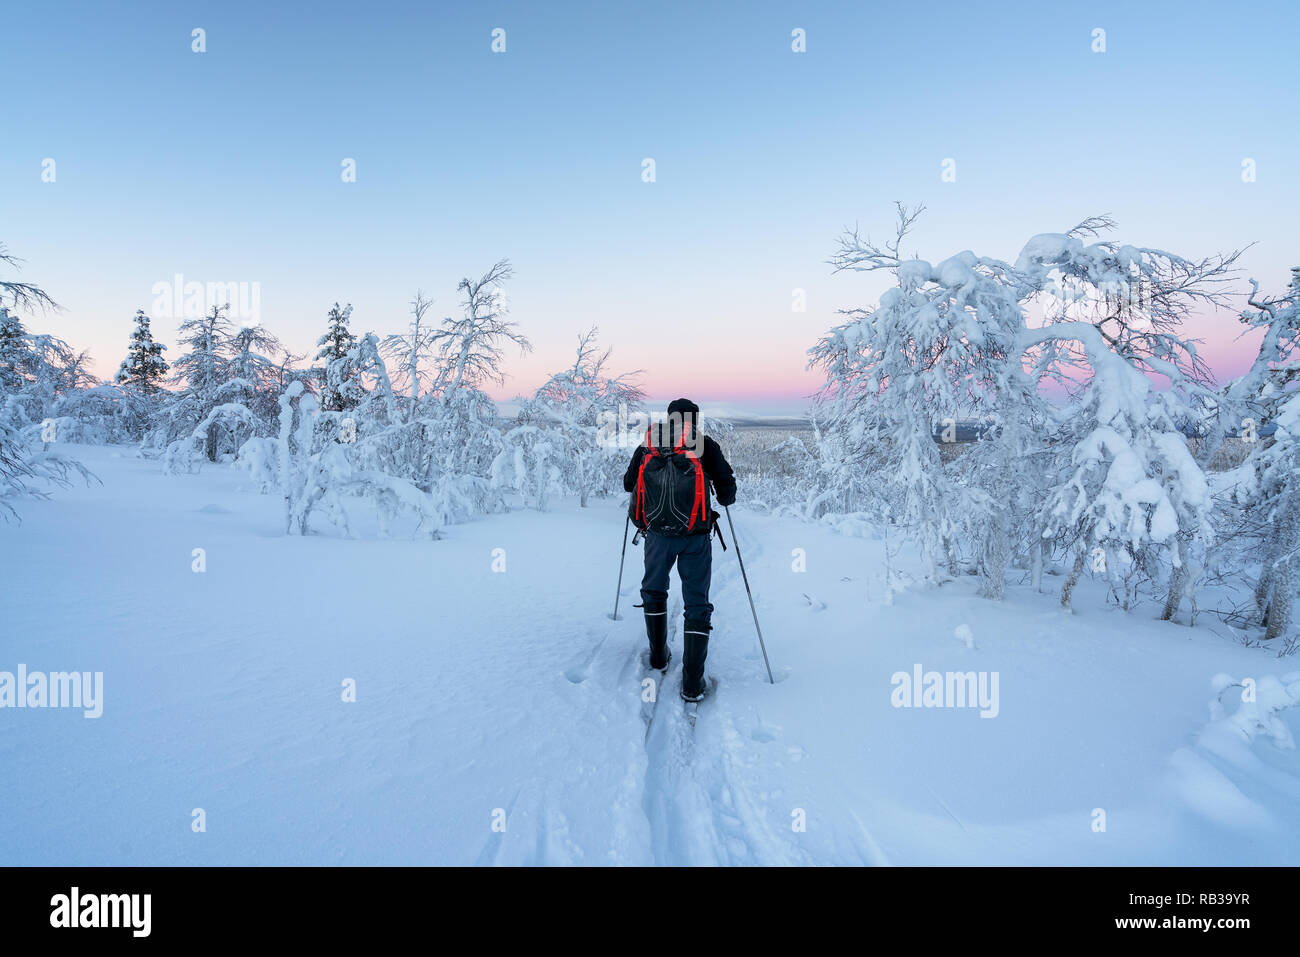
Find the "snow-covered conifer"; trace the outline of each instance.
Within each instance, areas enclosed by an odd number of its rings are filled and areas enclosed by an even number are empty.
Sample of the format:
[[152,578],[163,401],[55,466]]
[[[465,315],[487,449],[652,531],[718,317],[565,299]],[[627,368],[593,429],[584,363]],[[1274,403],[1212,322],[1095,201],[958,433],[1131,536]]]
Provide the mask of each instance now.
[[149,395],[159,391],[170,367],[161,354],[167,348],[153,339],[150,326],[151,319],[140,309],[135,316],[135,327],[132,333],[127,356],[123,361],[115,378],[117,384],[131,386]]
[[[334,360],[344,359],[356,344],[356,337],[349,331],[348,326],[352,312],[352,304],[342,307],[336,302],[331,308],[327,316],[328,326],[326,333],[320,337],[317,344],[321,347],[314,358],[324,361],[327,368]],[[347,399],[338,387],[331,387],[327,385],[321,394],[321,407],[327,411],[341,411],[347,407]]]
[[[173,365],[173,382],[182,386],[168,401],[163,409],[165,441],[188,441],[192,431],[221,402],[218,392],[221,386],[229,377],[228,360],[223,350],[230,336],[230,323],[226,316],[227,306],[214,306],[207,315],[186,319],[179,328],[179,344],[183,352]],[[218,425],[211,422],[205,434],[204,450],[208,461],[216,461],[218,454]]]
[[0,303],[0,392],[14,392],[25,382],[28,355],[27,334],[21,318]]

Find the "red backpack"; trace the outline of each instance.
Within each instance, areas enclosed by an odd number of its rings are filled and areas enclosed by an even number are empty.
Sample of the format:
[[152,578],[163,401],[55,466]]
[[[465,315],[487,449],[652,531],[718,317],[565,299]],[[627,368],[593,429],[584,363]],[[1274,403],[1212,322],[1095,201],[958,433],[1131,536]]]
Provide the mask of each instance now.
[[685,449],[685,432],[673,448],[658,448],[652,443],[651,430],[648,430],[636,485],[629,507],[629,516],[639,529],[667,535],[680,536],[692,534],[699,524],[706,527],[709,522],[709,511],[704,470],[697,453]]

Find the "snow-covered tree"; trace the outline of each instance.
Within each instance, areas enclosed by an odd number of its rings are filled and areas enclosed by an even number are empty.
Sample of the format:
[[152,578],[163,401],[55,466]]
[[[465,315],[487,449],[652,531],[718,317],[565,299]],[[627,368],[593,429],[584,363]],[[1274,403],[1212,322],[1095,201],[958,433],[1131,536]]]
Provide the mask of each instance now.
[[[375,335],[367,334],[343,357],[332,361],[327,370],[327,388],[334,388],[350,405],[343,412],[322,410],[300,382],[292,382],[280,399],[278,474],[286,503],[286,527],[290,533],[307,534],[312,515],[318,511],[350,535],[345,499],[364,500],[376,510],[382,535],[386,535],[392,518],[401,512],[415,515],[418,529],[435,538],[443,525],[464,513],[469,504],[458,494],[475,481],[473,477],[434,489],[420,488],[410,476],[421,472],[423,455],[416,441],[424,427],[401,419]],[[265,445],[246,445],[250,458],[265,475]],[[373,385],[367,390],[359,385],[367,378]]]
[[[207,315],[186,319],[179,328],[179,345],[183,352],[173,365],[173,382],[183,387],[169,399],[164,408],[164,439],[168,442],[189,439],[191,433],[221,402],[219,390],[229,377],[229,364],[223,349],[230,336],[230,324],[226,314],[228,306],[214,306]],[[216,462],[218,454],[219,424],[212,422],[205,427],[204,451],[208,461]]]
[[58,398],[51,414],[57,425],[57,433],[62,440],[91,444],[121,444],[141,442],[154,426],[165,394],[162,390],[150,394],[134,387],[104,382],[93,386],[68,392]]
[[[82,464],[62,454],[57,444],[49,442],[44,422],[61,396],[89,384],[84,353],[77,353],[64,341],[48,335],[30,335],[16,313],[18,309],[54,308],[56,304],[41,288],[32,284],[0,280],[0,514],[9,519],[19,516],[12,501],[21,496],[46,497],[42,482],[66,486],[74,474],[88,480],[94,477]],[[18,261],[0,245],[0,265],[16,266]]]
[[1065,548],[1073,560],[1062,589],[1061,605],[1070,607],[1074,587],[1090,559],[1096,572],[1105,572],[1114,584],[1118,573],[1134,569],[1156,579],[1157,553],[1163,553],[1174,575],[1183,579],[1170,593],[1170,618],[1181,598],[1193,546],[1203,548],[1210,538],[1208,482],[1188,449],[1163,396],[1154,395],[1150,380],[1108,349],[1093,325],[1060,323],[1037,330],[1038,336],[1074,337],[1084,345],[1093,376],[1053,441],[1062,465],[1041,511],[1041,535]]
[[7,350],[10,363],[6,365],[6,391],[14,409],[18,410],[30,421],[36,422],[56,414],[56,406],[62,398],[94,384],[95,380],[88,370],[89,355],[83,351],[79,352],[63,339],[47,334],[24,333],[12,341]]
[[[16,311],[24,311],[33,312],[59,308],[54,300],[39,286],[24,282],[0,279],[0,307],[6,303]],[[21,260],[9,253],[4,244],[0,242],[0,265],[18,270]]]
[[[1196,576],[1212,539],[1210,488],[1203,470],[1187,447],[1183,429],[1201,420],[1216,401],[1209,374],[1181,325],[1196,307],[1222,308],[1239,252],[1192,261],[1162,250],[1091,239],[1114,223],[1096,216],[1067,233],[1034,236],[1021,252],[1014,268],[1026,302],[1047,302],[1041,327],[1025,330],[1020,345],[1026,351],[1053,344],[1052,372],[1067,381],[1084,383],[1052,443],[1057,454],[1056,478],[1041,515],[1043,538],[1058,540],[1074,554],[1062,592],[1062,604],[1068,608],[1075,583],[1090,559],[1118,587],[1118,572],[1135,570],[1154,579],[1161,567],[1169,568],[1163,617],[1172,620]],[[1152,387],[1153,379],[1167,386],[1158,394]]]
[[525,505],[540,511],[547,511],[551,495],[563,493],[562,470],[567,466],[561,434],[557,430],[547,429],[531,424],[520,424],[508,430],[503,437],[504,447],[493,462],[491,480],[494,488],[513,490],[520,495]]
[[[1007,566],[1022,543],[1031,500],[1024,492],[1024,459],[1040,440],[1047,414],[1034,383],[1019,363],[1010,360],[1024,324],[1017,286],[1006,263],[962,252],[937,264],[901,257],[901,244],[920,211],[900,208],[896,237],[882,248],[854,233],[846,234],[833,264],[840,270],[890,270],[898,280],[873,310],[847,309],[848,319],[811,349],[812,364],[825,370],[828,380],[819,395],[818,412],[841,473],[832,485],[857,484],[868,469],[895,521],[914,530],[937,578],[942,565],[955,572],[960,534],[968,533],[986,595],[1001,597]],[[993,424],[960,471],[947,466],[934,437],[955,429],[958,420],[978,416]]]
[[27,333],[21,318],[0,303],[0,391],[8,392],[15,391],[25,382],[28,354]]
[[127,356],[123,361],[115,378],[117,384],[131,386],[149,395],[159,391],[170,367],[161,355],[167,347],[153,340],[150,325],[151,319],[140,309],[135,316],[135,327],[132,333]]
[[[942,327],[948,322],[918,289],[920,276],[900,271],[902,242],[921,210],[909,211],[900,206],[896,237],[882,248],[854,233],[844,235],[833,263],[836,270],[893,270],[899,282],[881,297],[878,308],[841,310],[849,318],[829,331],[809,352],[811,364],[827,377],[817,396],[817,418],[835,437],[837,473],[829,479],[839,489],[851,485],[859,473],[869,472],[874,480],[884,479],[882,493],[893,502],[896,520],[914,530],[936,576],[957,528],[955,510],[961,508],[932,438],[937,421],[960,410],[944,363],[947,340]],[[842,507],[851,512],[867,503],[849,500]]]
[[[376,336],[369,332],[344,353],[329,360],[322,374],[322,393],[338,395],[340,409],[320,408],[299,383],[291,383],[281,397],[280,460],[275,469],[285,491],[289,530],[306,532],[312,514],[323,514],[346,530],[345,500],[362,499],[376,508],[383,529],[398,512],[414,515],[420,530],[435,536],[442,525],[505,507],[501,491],[491,483],[491,467],[504,446],[494,406],[481,386],[505,379],[501,364],[506,344],[528,348],[528,341],[506,317],[500,288],[511,272],[504,260],[478,280],[463,280],[464,317],[443,320],[426,341],[422,314],[417,364],[412,368],[409,349],[397,356],[408,376],[414,368],[417,382],[429,382],[399,401]],[[245,443],[250,468],[265,485],[271,472],[265,443]]]
[[[1000,597],[1008,565],[1024,560],[1038,582],[1045,544],[1066,550],[1072,564],[1061,597],[1066,606],[1088,558],[1115,583],[1119,565],[1157,577],[1167,569],[1166,617],[1174,615],[1211,537],[1209,487],[1180,430],[1214,405],[1214,393],[1193,344],[1179,326],[1195,305],[1221,305],[1237,253],[1193,262],[1163,251],[1088,239],[1114,224],[1103,218],[1090,219],[1069,232],[1031,238],[1014,265],[964,252],[936,264],[902,257],[900,247],[917,214],[900,207],[896,239],[882,248],[849,232],[832,262],[839,269],[892,271],[898,280],[871,310],[854,310],[810,351],[812,363],[827,374],[817,413],[824,475],[817,498],[859,509],[874,493],[878,509],[914,533],[934,566],[956,571],[964,542],[986,595]],[[945,458],[934,438],[953,433],[959,419],[978,421],[980,437],[964,453]],[[1066,385],[1066,402],[1048,402],[1043,393],[1052,382]],[[1169,388],[1156,394],[1150,377],[1162,378]]]
[[406,333],[387,336],[381,344],[381,351],[393,360],[401,374],[409,400],[410,409],[415,409],[423,392],[427,390],[432,380],[431,364],[435,353],[434,327],[425,317],[433,302],[418,289],[410,304],[412,317]]
[[38,421],[55,413],[55,407],[60,398],[95,384],[87,368],[88,353],[76,351],[70,344],[53,335],[29,333],[20,318],[5,307],[0,305],[0,394],[8,395],[13,401],[12,406],[29,421]]
[[[327,318],[329,324],[326,332],[318,341],[319,350],[315,356],[316,360],[323,360],[327,366],[335,360],[344,359],[356,344],[356,337],[349,331],[348,326],[352,311],[352,304],[342,307],[336,302],[330,309]],[[339,390],[326,387],[321,396],[321,407],[327,411],[341,411],[347,407],[345,397]]]
[[1250,453],[1244,462],[1223,477],[1227,516],[1233,536],[1249,546],[1232,553],[1231,561],[1255,563],[1260,570],[1253,586],[1255,610],[1269,640],[1286,634],[1291,624],[1300,552],[1300,523],[1295,516],[1300,503],[1300,396],[1295,384],[1300,381],[1300,267],[1295,267],[1287,291],[1278,298],[1261,298],[1256,281],[1241,320],[1251,329],[1262,333],[1259,350],[1250,370],[1223,389],[1224,404],[1238,420],[1234,431],[1250,443]]
[[1266,639],[1279,638],[1287,633],[1293,621],[1293,606],[1300,579],[1297,574],[1300,569],[1300,394],[1291,393],[1282,404],[1273,421],[1276,430],[1250,462],[1256,473],[1258,521],[1265,523],[1267,530],[1260,552],[1260,572],[1254,591],[1256,604],[1264,622]]
[[512,343],[523,354],[532,350],[531,342],[518,330],[517,324],[508,318],[503,289],[505,282],[514,275],[510,263],[503,258],[479,279],[463,278],[457,288],[465,295],[462,301],[463,315],[458,319],[444,318],[433,336],[434,349],[440,365],[433,388],[443,405],[451,403],[461,389],[477,389],[489,383],[504,383],[503,361],[505,348]]
[[[639,370],[614,376],[606,370],[612,350],[597,346],[598,331],[595,327],[579,336],[575,359],[570,367],[550,377],[520,409],[521,427],[506,432],[504,458],[494,469],[495,476],[517,488],[530,475],[533,499],[540,508],[545,499],[546,485],[537,478],[545,466],[523,464],[541,448],[553,457],[563,489],[578,494],[580,507],[586,507],[591,496],[621,491],[621,479],[628,453],[602,425],[637,407],[645,395],[634,380],[641,374]],[[549,433],[540,443],[523,426],[538,425]]]
[[12,500],[24,496],[43,498],[49,493],[31,482],[68,485],[72,476],[77,475],[88,481],[95,476],[80,463],[64,455],[57,449],[39,441],[39,433],[20,425],[21,417],[16,415],[9,399],[0,403],[0,516],[14,520],[19,516]]
[[[95,381],[87,369],[88,353],[77,351],[65,341],[52,335],[30,333],[18,315],[18,311],[57,310],[58,306],[44,290],[31,283],[0,279],[0,393],[18,397],[17,407],[27,417],[33,419],[48,416],[57,398],[67,392],[90,385]],[[20,261],[0,245],[0,266],[17,268]]]
[[248,409],[258,421],[258,432],[272,433],[278,414],[278,397],[280,393],[281,366],[273,356],[283,351],[279,339],[260,326],[242,327],[232,333],[225,344],[228,377],[218,390],[218,398],[221,403],[238,403]]
[[[463,293],[461,318],[443,318],[432,337],[436,369],[427,402],[419,415],[425,459],[425,475],[420,487],[441,488],[472,497],[475,510],[491,511],[500,507],[500,501],[487,482],[493,463],[502,448],[502,436],[495,426],[496,408],[483,387],[503,384],[505,349],[512,345],[522,354],[531,351],[532,345],[509,317],[503,286],[513,273],[509,261],[502,259],[478,279],[464,278],[457,287]],[[472,479],[473,487],[467,490],[459,486]]]
[[278,397],[287,379],[301,378],[287,372],[284,362],[271,356],[283,350],[276,338],[261,326],[233,328],[226,317],[227,305],[213,307],[208,315],[181,324],[181,345],[188,350],[174,364],[175,381],[184,387],[167,398],[154,442],[165,446],[164,469],[168,471],[193,471],[198,465],[195,454],[200,448],[207,461],[216,462],[221,454],[238,453],[251,437],[267,437],[275,431],[279,413]]
[[208,452],[211,447],[213,434],[235,437],[243,434],[255,437],[260,423],[256,416],[240,403],[233,402],[220,404],[211,408],[201,421],[197,423],[191,433],[168,443],[163,456],[163,471],[168,474],[197,471],[200,453],[212,460]]
[[1289,287],[1279,298],[1260,297],[1258,283],[1252,279],[1247,309],[1242,312],[1240,319],[1247,331],[1260,334],[1260,343],[1251,367],[1241,376],[1228,383],[1217,396],[1218,429],[1211,433],[1215,441],[1206,451],[1211,457],[1227,434],[1243,434],[1252,438],[1257,436],[1261,427],[1272,422],[1294,386],[1300,381],[1300,267],[1293,267]]

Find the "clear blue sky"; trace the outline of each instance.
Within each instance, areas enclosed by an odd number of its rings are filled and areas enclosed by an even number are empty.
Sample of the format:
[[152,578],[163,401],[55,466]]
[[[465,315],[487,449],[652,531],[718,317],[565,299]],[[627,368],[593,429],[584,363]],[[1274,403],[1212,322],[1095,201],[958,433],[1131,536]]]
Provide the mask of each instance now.
[[[1091,213],[1113,214],[1124,240],[1198,256],[1259,241],[1243,262],[1270,289],[1279,290],[1300,258],[1300,135],[1295,57],[1300,3],[1115,3],[387,3],[67,3],[9,4],[2,18],[6,124],[0,154],[0,240],[26,261],[22,276],[45,287],[66,309],[29,323],[92,350],[100,374],[111,375],[124,352],[135,308],[150,308],[154,283],[171,280],[260,282],[262,322],[300,353],[313,347],[332,301],[353,301],[355,330],[400,331],[416,287],[433,296],[438,315],[457,309],[456,281],[506,256],[514,263],[513,313],[538,350],[524,361],[512,355],[503,397],[535,388],[547,372],[564,366],[578,331],[598,323],[619,367],[644,367],[649,392],[788,409],[816,386],[803,354],[841,307],[873,303],[884,280],[831,273],[825,262],[845,224],[885,235],[895,199],[929,206],[913,241],[918,254],[936,260],[963,249],[1011,259],[1032,233],[1064,230]],[[1198,326],[1221,374],[1241,366],[1230,316]],[[792,289],[807,289],[807,313],[791,312]],[[192,28],[206,30],[207,53],[191,53]],[[341,182],[340,162],[356,159],[357,183]],[[491,52],[491,30],[506,30],[507,53]],[[807,53],[791,52],[792,29],[806,30]],[[657,182],[641,182],[643,158],[657,161]],[[1242,159],[1256,160],[1257,182],[1241,182]],[[1106,53],[1091,52],[1093,28],[1106,29]],[[940,182],[943,159],[955,159],[957,182]],[[156,334],[171,345],[176,322],[158,321]],[[41,182],[43,159],[56,160],[56,182]]]

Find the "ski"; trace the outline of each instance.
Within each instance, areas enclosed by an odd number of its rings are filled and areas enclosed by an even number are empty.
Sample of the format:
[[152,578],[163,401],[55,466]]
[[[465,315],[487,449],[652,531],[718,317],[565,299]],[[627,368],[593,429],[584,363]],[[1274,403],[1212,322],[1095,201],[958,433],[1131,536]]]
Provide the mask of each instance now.
[[695,727],[699,706],[703,703],[711,700],[716,693],[718,684],[717,679],[711,676],[706,676],[706,693],[702,699],[695,701],[683,701],[686,716],[692,729]]

